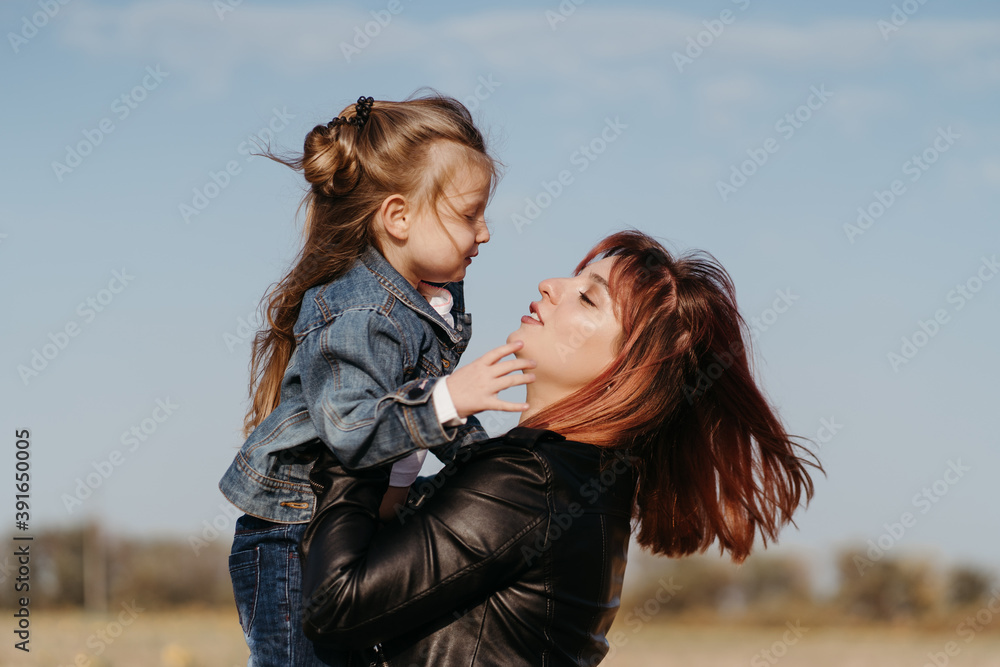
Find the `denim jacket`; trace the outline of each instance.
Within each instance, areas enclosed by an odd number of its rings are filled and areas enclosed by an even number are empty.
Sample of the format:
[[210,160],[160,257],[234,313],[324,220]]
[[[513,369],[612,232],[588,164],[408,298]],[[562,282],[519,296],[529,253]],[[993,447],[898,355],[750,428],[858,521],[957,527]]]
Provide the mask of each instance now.
[[453,298],[454,329],[450,328],[419,292],[374,248],[369,247],[350,270],[334,281],[306,290],[294,329],[296,345],[281,383],[279,404],[250,434],[219,483],[220,492],[245,513],[279,523],[306,523],[315,512],[315,497],[309,485],[309,471],[323,442],[347,469],[360,469],[394,462],[418,448],[427,448],[448,462],[459,446],[488,437],[473,416],[462,427],[444,427],[438,420],[431,397],[436,380],[454,371],[471,335],[471,314],[465,313],[462,282],[446,285]]

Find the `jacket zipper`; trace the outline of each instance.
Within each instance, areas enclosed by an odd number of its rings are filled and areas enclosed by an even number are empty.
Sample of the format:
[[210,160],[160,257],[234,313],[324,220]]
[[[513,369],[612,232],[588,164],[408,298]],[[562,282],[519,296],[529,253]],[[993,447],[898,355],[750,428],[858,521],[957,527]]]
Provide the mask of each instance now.
[[374,648],[375,654],[375,660],[371,664],[372,667],[391,667],[389,663],[382,650],[381,644],[377,644]]

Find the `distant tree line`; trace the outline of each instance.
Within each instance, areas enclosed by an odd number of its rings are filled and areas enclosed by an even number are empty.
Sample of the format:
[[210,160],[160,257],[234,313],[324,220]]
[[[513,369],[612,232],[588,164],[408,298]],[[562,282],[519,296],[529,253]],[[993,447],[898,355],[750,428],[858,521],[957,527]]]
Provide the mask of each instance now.
[[[986,606],[1000,610],[1000,589],[993,573],[977,565],[940,566],[932,560],[906,555],[882,555],[876,560],[867,557],[864,548],[842,550],[836,555],[837,579],[833,592],[816,594],[810,564],[801,557],[763,553],[753,555],[740,567],[713,556],[696,556],[677,559],[642,557],[635,565],[643,571],[638,584],[623,592],[622,611],[638,610],[657,596],[658,590],[670,586],[674,590],[668,603],[659,605],[658,615],[714,618],[735,617],[757,622],[783,623],[796,614],[814,624],[853,622],[898,622],[917,621],[946,624]],[[1000,613],[997,620],[991,629],[1000,631]]]
[[[30,597],[32,610],[49,608],[80,607],[95,611],[117,608],[136,599],[146,608],[196,605],[217,606],[234,604],[228,569],[228,551],[232,540],[222,537],[195,552],[185,539],[152,539],[118,538],[110,536],[99,526],[92,524],[81,528],[53,530],[36,534],[31,544]],[[14,583],[19,568],[15,556],[0,555],[0,605],[10,608],[21,594],[14,591]]]
[[[927,559],[886,554],[871,560],[863,549],[841,551],[837,557],[837,580],[834,591],[817,595],[809,563],[801,557],[763,553],[752,555],[741,567],[709,555],[672,559],[644,555],[630,562],[630,582],[623,594],[621,613],[624,618],[740,618],[756,622],[783,623],[793,615],[810,619],[811,623],[929,620],[949,618],[992,602],[992,608],[1000,607],[1000,590],[992,573],[974,564],[944,568]],[[58,608],[82,608],[100,612],[136,600],[144,607],[159,609],[194,605],[225,606],[234,605],[228,570],[229,537],[225,535],[194,550],[186,539],[115,538],[94,524],[73,529],[50,530],[36,535],[31,546],[30,598],[32,610]],[[10,608],[22,594],[14,591],[18,565],[12,551],[0,558],[0,605]]]

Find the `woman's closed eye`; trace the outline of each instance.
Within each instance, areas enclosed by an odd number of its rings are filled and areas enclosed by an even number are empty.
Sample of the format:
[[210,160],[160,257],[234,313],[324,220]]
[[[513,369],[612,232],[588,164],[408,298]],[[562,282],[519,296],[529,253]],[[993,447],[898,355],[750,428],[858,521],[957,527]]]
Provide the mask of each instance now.
[[580,292],[580,298],[582,301],[590,306],[596,307],[595,302],[589,298],[585,292]]

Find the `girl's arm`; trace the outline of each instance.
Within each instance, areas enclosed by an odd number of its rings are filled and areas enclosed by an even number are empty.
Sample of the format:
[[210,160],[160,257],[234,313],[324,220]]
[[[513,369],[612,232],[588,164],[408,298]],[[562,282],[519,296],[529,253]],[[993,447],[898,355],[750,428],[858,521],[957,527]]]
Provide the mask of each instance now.
[[316,465],[310,478],[318,497],[317,513],[302,541],[303,561],[304,630],[312,640],[332,642],[348,648],[366,648],[419,626],[506,585],[530,566],[524,554],[535,554],[545,546],[549,514],[546,502],[547,474],[530,449],[492,440],[479,455],[464,465],[438,474],[439,488],[414,512],[379,529],[377,510],[388,483],[388,472],[382,467],[349,474],[327,454]]
[[[374,309],[357,309],[343,312],[321,328],[306,335],[298,345],[293,359],[310,416],[319,435],[347,469],[359,469],[396,461],[417,448],[426,449],[450,444],[453,452],[458,445],[481,439],[485,434],[472,417],[464,428],[443,425],[438,418],[432,399],[435,384],[444,378],[430,377],[403,382],[418,362],[409,349],[402,333],[387,316]],[[527,360],[499,361],[521,347],[521,342],[499,346],[453,374],[453,378],[461,378],[461,395],[451,394],[457,408],[461,401],[460,416],[466,416],[485,410],[521,411],[528,406],[498,399],[497,392],[532,381],[534,375],[515,373],[535,365]]]
[[384,522],[389,521],[396,517],[396,507],[405,505],[411,487],[389,486],[385,494],[382,499],[378,512],[379,519]]
[[293,360],[297,368],[309,414],[318,433],[345,466],[354,469],[379,465],[396,460],[418,448],[431,448],[452,442],[457,433],[457,428],[443,426],[438,420],[430,395],[438,378],[423,378],[404,383],[405,370],[417,363],[406,348],[406,341],[393,322],[381,312],[367,309],[345,311],[321,328],[308,334],[298,343]]

